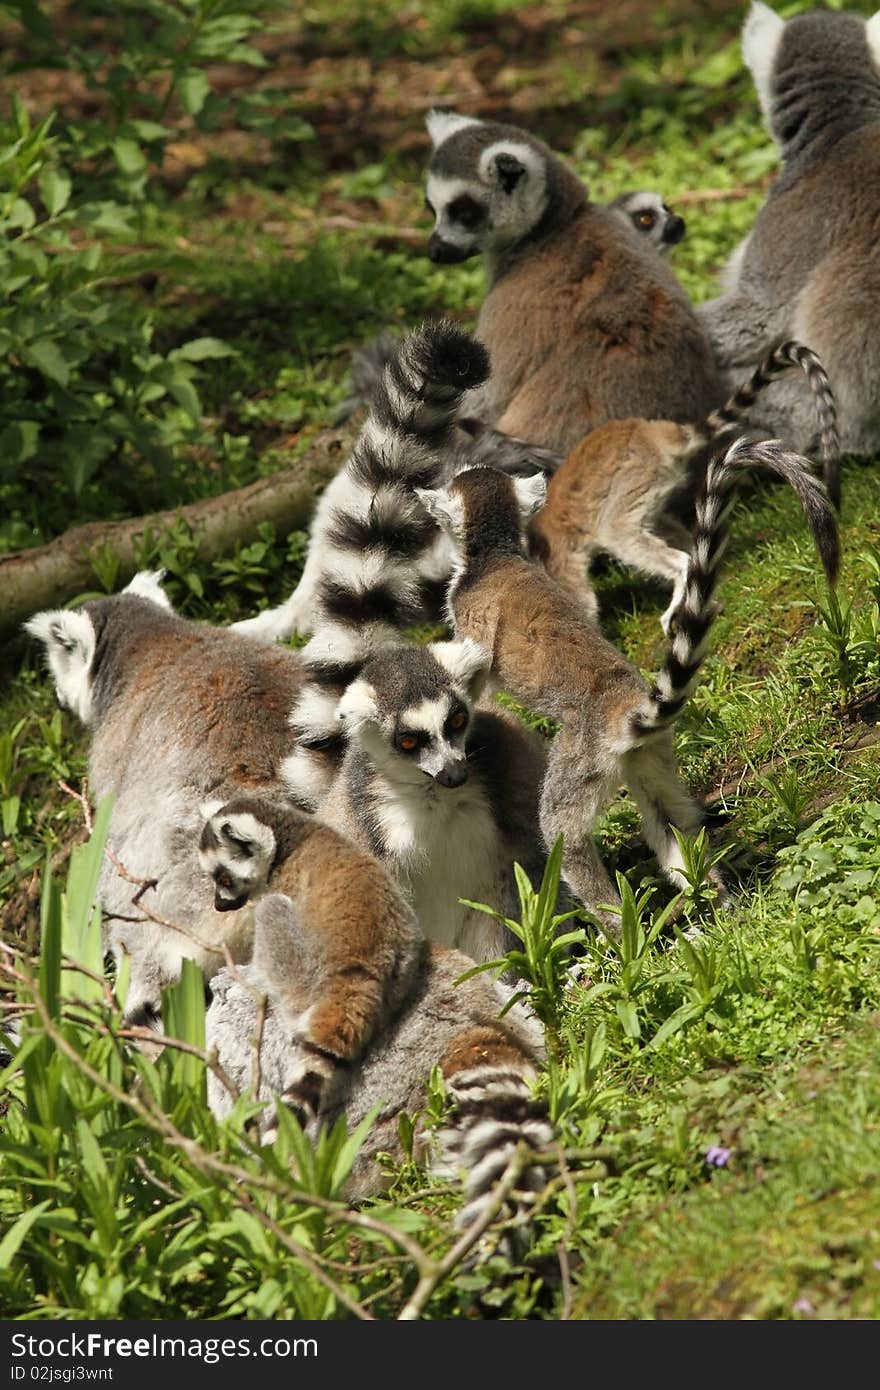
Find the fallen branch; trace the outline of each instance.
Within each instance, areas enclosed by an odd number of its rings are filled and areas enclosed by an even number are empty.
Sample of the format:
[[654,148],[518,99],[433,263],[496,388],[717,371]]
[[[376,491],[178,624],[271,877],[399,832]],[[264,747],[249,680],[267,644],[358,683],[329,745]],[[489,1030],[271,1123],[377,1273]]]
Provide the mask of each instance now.
[[145,540],[158,539],[162,533],[182,521],[192,530],[198,560],[208,562],[253,539],[260,524],[271,521],[281,535],[307,525],[318,493],[340,467],[353,439],[349,431],[327,430],[318,436],[308,456],[291,467],[240,489],[171,510],[129,520],[91,523],[73,528],[47,544],[28,550],[0,555],[0,634],[11,632],[36,611],[61,604],[96,586],[92,557],[97,548],[107,548],[119,558],[118,584],[122,585],[136,572]]

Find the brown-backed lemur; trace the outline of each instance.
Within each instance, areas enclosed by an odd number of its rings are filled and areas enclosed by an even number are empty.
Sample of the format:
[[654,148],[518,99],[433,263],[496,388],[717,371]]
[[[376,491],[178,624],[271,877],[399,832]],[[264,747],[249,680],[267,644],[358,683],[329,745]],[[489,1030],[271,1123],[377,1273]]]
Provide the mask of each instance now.
[[834,399],[827,376],[814,352],[799,343],[787,342],[772,351],[751,377],[720,410],[712,412],[701,426],[678,425],[668,421],[635,419],[609,422],[590,433],[568,456],[549,482],[545,503],[530,520],[527,530],[528,551],[561,583],[579,597],[590,617],[596,617],[597,602],[587,573],[593,556],[603,552],[673,585],[672,599],[661,619],[665,633],[681,601],[687,577],[692,536],[664,510],[672,496],[695,478],[705,459],[705,448],[749,409],[762,390],[785,373],[799,367],[807,376],[819,419],[824,475],[829,492],[834,494],[840,459]]
[[[269,790],[288,797],[278,771],[294,740],[287,719],[303,683],[303,665],[297,652],[271,647],[226,629],[193,622],[172,612],[157,575],[141,574],[120,594],[84,603],[79,609],[38,612],[25,626],[43,645],[59,700],[90,729],[88,768],[91,794],[98,800],[114,796],[107,845],[133,883],[107,858],[102,871],[99,896],[106,916],[105,944],[116,956],[131,955],[131,980],[125,1011],[130,1022],[152,1022],[158,1014],[162,987],[177,978],[182,958],[193,957],[209,977],[224,961],[227,948],[235,959],[246,958],[250,949],[251,913],[215,914],[212,895],[198,865],[197,850],[202,823],[198,805],[208,799]],[[145,909],[179,927],[161,925],[145,916]],[[154,881],[133,904],[143,880]]]
[[286,1103],[295,1105],[304,1125],[329,1104],[345,1081],[346,1072],[408,996],[422,960],[423,937],[415,915],[382,865],[348,838],[302,812],[281,797],[264,793],[238,795],[224,804],[209,802],[201,808],[206,818],[198,846],[199,865],[214,887],[214,901],[217,912],[240,911],[249,903],[257,904],[266,894],[283,894],[300,929],[298,967],[276,981],[290,1028]]
[[492,371],[488,383],[465,399],[462,415],[474,415],[501,431],[565,453],[605,420],[638,416],[686,423],[702,420],[721,400],[721,388],[709,343],[688,298],[663,256],[616,211],[592,202],[582,181],[542,142],[521,128],[433,110],[426,120],[434,148],[427,175],[426,201],[436,220],[427,253],[436,262],[455,262],[482,253],[489,287],[479,313],[476,335],[490,352]]
[[541,797],[541,827],[548,847],[564,835],[563,871],[571,889],[590,910],[616,897],[593,842],[593,827],[622,782],[628,786],[640,810],[645,837],[671,881],[681,884],[683,863],[674,829],[692,837],[700,827],[700,811],[680,778],[673,749],[672,727],[686,702],[704,658],[707,638],[717,609],[713,598],[737,484],[749,472],[763,468],[791,483],[801,501],[829,579],[836,577],[839,538],[833,509],[805,459],[785,451],[776,440],[757,443],[742,439],[715,445],[697,502],[695,533],[683,597],[673,617],[674,637],[663,669],[651,686],[585,615],[582,606],[546,572],[524,557],[522,519],[543,502],[544,479],[513,479],[489,468],[464,471],[444,490],[421,493],[425,505],[456,539],[460,554],[448,601],[457,636],[470,637],[491,651],[493,681],[532,708],[558,720],[562,727],[552,742]]

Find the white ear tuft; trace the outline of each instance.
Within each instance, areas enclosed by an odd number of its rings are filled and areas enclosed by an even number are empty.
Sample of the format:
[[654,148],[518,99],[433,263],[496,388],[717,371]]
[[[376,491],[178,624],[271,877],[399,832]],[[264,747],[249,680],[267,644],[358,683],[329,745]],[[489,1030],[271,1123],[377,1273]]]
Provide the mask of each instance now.
[[121,592],[133,594],[144,598],[167,610],[171,610],[172,605],[162,586],[162,581],[167,571],[163,568],[158,570],[138,572]]
[[426,116],[426,125],[430,139],[435,148],[459,130],[471,125],[481,124],[478,120],[455,112],[431,109]]
[[527,521],[531,516],[543,506],[546,499],[547,487],[547,479],[543,473],[538,472],[530,476],[513,476],[511,480],[514,486],[521,515],[523,522]]
[[75,610],[48,610],[37,614],[24,624],[25,630],[45,644],[47,662],[54,680],[59,703],[70,709],[86,724],[91,715],[91,685],[90,668],[95,652],[95,630],[90,618],[83,612]]
[[219,799],[208,799],[198,805],[198,811],[200,816],[204,822],[208,821],[221,810],[225,803]]
[[772,77],[777,53],[786,22],[761,0],[753,0],[742,30],[742,46],[744,59],[751,71],[763,113],[769,124],[772,106]]
[[491,666],[491,656],[488,651],[470,638],[429,644],[429,649],[435,658],[449,673],[455,681],[465,686],[472,699],[476,699],[484,686]]
[[358,678],[348,687],[341,698],[337,707],[337,718],[352,728],[357,728],[361,725],[376,718],[378,709],[374,690],[366,680]]
[[880,71],[880,10],[866,21],[866,38],[870,54],[875,67]]
[[431,517],[445,530],[455,535],[460,533],[464,520],[461,500],[450,492],[448,488],[434,489],[415,488],[414,490],[420,502]]

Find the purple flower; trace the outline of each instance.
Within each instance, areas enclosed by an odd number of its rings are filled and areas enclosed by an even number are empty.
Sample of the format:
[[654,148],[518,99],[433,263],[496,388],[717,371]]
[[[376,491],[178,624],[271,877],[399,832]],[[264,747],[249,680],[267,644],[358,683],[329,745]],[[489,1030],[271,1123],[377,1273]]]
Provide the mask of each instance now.
[[809,1315],[815,1312],[814,1306],[807,1297],[799,1297],[792,1306],[792,1311]]
[[720,1168],[726,1166],[731,1156],[732,1150],[719,1146],[712,1146],[705,1152],[705,1161],[709,1164]]

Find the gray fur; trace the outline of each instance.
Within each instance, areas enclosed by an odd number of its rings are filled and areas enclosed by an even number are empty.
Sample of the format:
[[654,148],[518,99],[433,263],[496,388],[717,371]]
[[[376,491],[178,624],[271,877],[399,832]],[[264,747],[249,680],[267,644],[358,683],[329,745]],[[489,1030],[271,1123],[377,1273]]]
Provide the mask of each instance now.
[[[746,239],[733,254],[726,275],[726,292],[698,309],[727,384],[733,384],[782,337],[794,337],[810,345],[825,365],[837,400],[843,452],[871,456],[880,446],[880,341],[876,329],[880,296],[880,55],[877,21],[819,9],[784,22],[764,5],[753,4],[744,27],[744,52],[752,69],[770,132],[779,148],[783,167]],[[787,378],[764,393],[748,419],[755,426],[781,436],[786,444],[805,454],[815,451],[817,436],[815,416],[797,383]]]
[[437,122],[437,112],[428,121],[436,142],[427,177],[427,197],[436,219],[427,254],[437,261],[456,261],[481,253],[485,262],[488,291],[478,317],[477,336],[489,350],[493,371],[487,384],[464,401],[463,414],[475,416],[502,432],[566,454],[589,430],[609,419],[637,416],[687,422],[700,420],[721,398],[712,351],[686,295],[665,261],[619,212],[591,202],[586,187],[544,143],[520,128],[492,122]]
[[[251,911],[215,914],[210,884],[199,871],[197,848],[201,826],[200,803],[214,795],[225,801],[243,787],[265,786],[288,796],[277,780],[277,768],[292,742],[286,715],[303,678],[300,658],[292,651],[271,648],[225,629],[190,622],[135,589],[70,610],[34,616],[27,628],[42,640],[62,698],[90,728],[89,787],[95,801],[114,795],[107,846],[135,880],[157,880],[133,903],[141,883],[128,881],[109,858],[105,859],[98,893],[106,916],[105,945],[116,957],[131,956],[131,984],[125,1012],[131,1021],[151,1022],[159,1012],[161,989],[177,977],[183,957],[195,958],[209,978],[224,961],[227,948],[235,960],[250,953]],[[91,648],[65,651],[68,630],[80,641],[92,634]],[[168,920],[168,927],[148,920],[142,908]],[[82,658],[75,672],[69,662],[78,654]]]
[[[310,1133],[343,1117],[351,1130],[376,1106],[380,1110],[357,1159],[347,1187],[348,1199],[359,1199],[379,1192],[388,1183],[376,1158],[385,1152],[402,1159],[397,1121],[402,1113],[416,1118],[426,1105],[428,1081],[433,1067],[443,1064],[449,1090],[455,1099],[457,1077],[466,1081],[466,1074],[450,1066],[449,1060],[467,1039],[491,1035],[518,1054],[519,1088],[527,1095],[529,1079],[544,1056],[540,1026],[522,1005],[516,1005],[499,1021],[499,1013],[510,994],[483,975],[455,984],[473,961],[456,951],[433,948],[425,952],[405,1005],[382,1029],[364,1056],[349,1070],[344,1086],[311,1123]],[[206,1025],[207,1048],[216,1048],[219,1062],[234,1083],[246,1093],[253,1077],[253,1053],[260,995],[269,996],[260,1055],[260,1097],[267,1105],[260,1122],[267,1142],[275,1135],[271,1103],[286,1093],[296,1072],[295,1034],[282,999],[288,971],[293,968],[296,953],[290,901],[274,895],[261,901],[257,915],[254,962],[231,973],[225,969],[214,978]],[[446,1130],[434,1139],[422,1123],[417,1122],[414,1155],[441,1171],[469,1165],[470,1155],[454,1113]],[[291,953],[281,980],[261,950],[260,938],[270,925],[275,932],[292,928]],[[538,1150],[552,1143],[552,1129],[540,1113],[520,1126],[521,1136]],[[214,1074],[208,1073],[208,1097],[213,1111],[222,1118],[232,1109],[232,1098]],[[466,1183],[471,1213],[484,1189],[484,1179],[473,1173]],[[510,1144],[510,1138],[499,1134],[499,1144]]]

